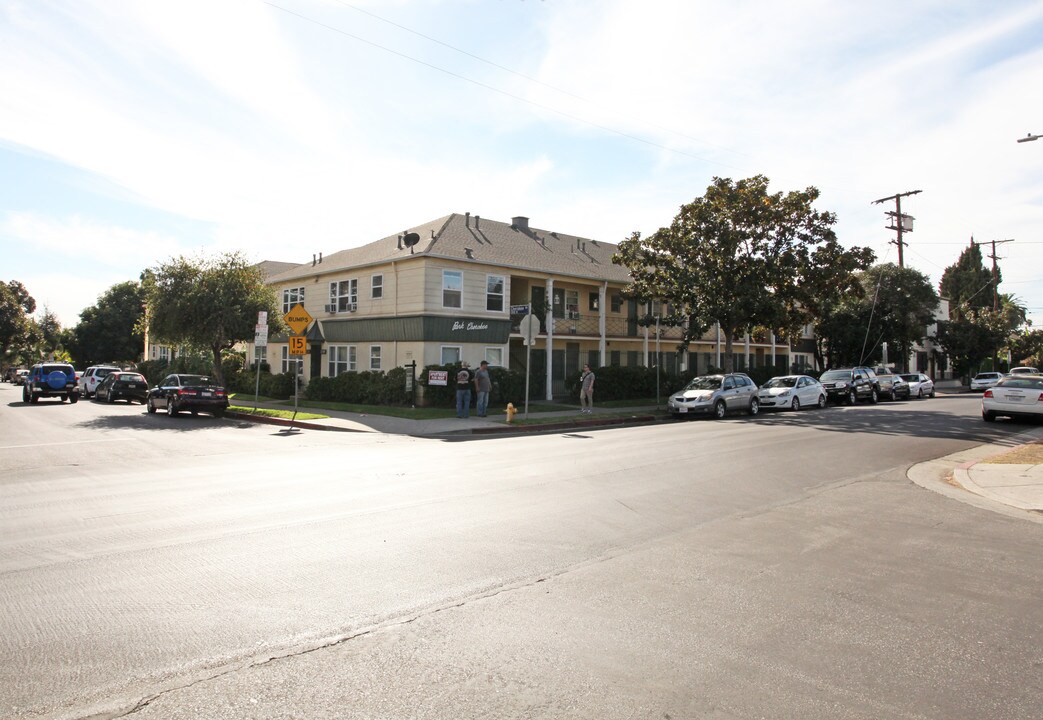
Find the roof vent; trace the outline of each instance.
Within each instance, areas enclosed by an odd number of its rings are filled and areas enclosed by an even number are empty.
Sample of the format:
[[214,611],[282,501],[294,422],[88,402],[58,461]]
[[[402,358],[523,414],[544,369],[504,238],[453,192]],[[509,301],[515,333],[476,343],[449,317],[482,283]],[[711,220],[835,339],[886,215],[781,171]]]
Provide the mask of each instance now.
[[470,213],[469,211],[465,213],[465,227],[470,227]]
[[512,218],[512,225],[521,230],[529,230],[529,218],[524,216],[517,216]]
[[464,249],[467,259],[474,259],[473,250],[472,248],[466,247]]
[[475,214],[474,218],[475,224],[475,230],[479,229],[480,216],[476,214]]

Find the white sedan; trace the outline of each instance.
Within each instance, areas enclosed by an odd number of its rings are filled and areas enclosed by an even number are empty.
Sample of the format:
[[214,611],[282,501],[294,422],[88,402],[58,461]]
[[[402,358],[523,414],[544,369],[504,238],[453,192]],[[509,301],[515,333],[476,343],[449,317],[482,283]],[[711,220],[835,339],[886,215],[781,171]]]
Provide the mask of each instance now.
[[787,409],[798,410],[803,406],[809,407],[814,406],[825,407],[827,398],[825,389],[817,379],[804,375],[790,375],[774,377],[761,386],[758,392],[758,398],[763,409]]
[[921,372],[915,373],[905,373],[901,374],[902,378],[907,381],[910,387],[910,397],[922,398],[927,397],[935,397],[935,387],[932,379]]
[[998,372],[980,372],[970,380],[970,391],[982,391],[995,386],[1004,375]]
[[1043,418],[1043,375],[1020,374],[1004,377],[993,387],[985,391],[982,398],[982,416],[984,421],[993,422],[997,416],[1036,418]]

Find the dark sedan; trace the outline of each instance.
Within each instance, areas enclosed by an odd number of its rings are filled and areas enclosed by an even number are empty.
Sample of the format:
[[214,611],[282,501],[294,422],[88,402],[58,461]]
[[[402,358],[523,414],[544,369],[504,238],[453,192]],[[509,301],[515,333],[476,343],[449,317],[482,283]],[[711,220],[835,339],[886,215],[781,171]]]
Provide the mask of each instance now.
[[145,404],[147,400],[148,390],[148,383],[143,375],[133,372],[110,372],[97,386],[94,395],[95,400],[111,403],[118,399],[124,399],[129,402],[136,401]]
[[172,374],[163,379],[158,386],[149,391],[146,402],[148,412],[153,413],[162,408],[172,417],[183,411],[188,411],[195,416],[199,411],[211,414],[215,417],[222,417],[229,404],[226,389],[216,384],[209,376],[184,374]]

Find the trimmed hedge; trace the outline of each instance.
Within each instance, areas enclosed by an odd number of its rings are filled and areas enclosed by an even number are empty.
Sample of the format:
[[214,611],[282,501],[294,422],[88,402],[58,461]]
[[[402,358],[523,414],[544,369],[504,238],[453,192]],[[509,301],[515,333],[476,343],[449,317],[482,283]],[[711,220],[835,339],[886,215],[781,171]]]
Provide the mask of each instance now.
[[[444,407],[455,407],[456,397],[455,376],[462,367],[461,363],[448,365],[430,365],[425,367],[418,378],[418,383],[424,386],[424,399],[427,406]],[[510,402],[516,405],[525,403],[525,374],[520,371],[497,367],[489,367],[492,389],[490,395],[490,405],[505,405]],[[448,374],[448,382],[447,386],[429,385],[428,376],[430,370],[445,370]],[[542,382],[537,386],[535,379],[530,380],[530,397],[539,396],[544,386]],[[476,397],[472,387],[472,403],[476,402]],[[475,368],[471,368],[472,374]]]
[[405,388],[406,370],[397,366],[386,373],[369,371],[343,373],[333,378],[327,377],[311,378],[303,394],[308,400],[327,401],[374,405],[405,405],[409,400],[409,394]]

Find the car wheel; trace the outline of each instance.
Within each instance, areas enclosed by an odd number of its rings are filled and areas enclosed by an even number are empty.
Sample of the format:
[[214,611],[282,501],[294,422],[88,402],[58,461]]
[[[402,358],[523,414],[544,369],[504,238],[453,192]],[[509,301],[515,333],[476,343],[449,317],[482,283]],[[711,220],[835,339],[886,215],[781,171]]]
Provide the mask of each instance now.
[[760,408],[759,401],[756,397],[752,397],[750,403],[748,410],[748,414],[751,416],[756,416],[758,413]]
[[114,396],[113,395],[110,390],[110,392],[106,394],[106,401],[110,404],[114,404],[115,400]]
[[895,392],[893,389],[889,392],[889,396],[888,399],[893,402],[896,401],[897,397]]
[[726,415],[726,406],[723,400],[718,400],[714,406],[714,417],[717,419],[723,419]]
[[175,403],[172,399],[168,399],[166,407],[167,414],[169,417],[173,417],[177,415],[178,411],[176,407]]
[[148,414],[153,414],[157,411],[153,401],[151,397],[148,397],[145,402]]
[[875,388],[871,390],[870,403],[874,404],[878,403],[879,399],[878,393]]
[[77,393],[70,393],[69,396],[69,401],[72,405],[78,401],[79,397]]
[[190,410],[191,415],[194,417],[198,415],[198,411],[194,408]]
[[849,392],[847,400],[847,404],[853,406],[857,403],[857,392],[852,388]]
[[825,408],[827,404],[827,399],[825,395],[820,395],[818,401],[818,407],[821,409]]
[[794,397],[791,404],[791,409],[794,411],[799,411],[800,409],[800,403],[798,398]]
[[918,393],[917,397],[922,400],[924,396],[922,387],[918,389]]
[[30,402],[30,397],[26,387],[23,386],[22,397],[24,403],[29,402]]
[[985,422],[994,422],[996,418],[995,412],[990,411],[982,411],[982,417]]
[[36,393],[31,393],[30,396],[30,403],[34,404],[38,403],[39,399],[40,399],[40,395]]
[[935,398],[936,396],[935,391],[932,387],[931,393],[930,391],[929,396],[931,398]]
[[222,409],[218,409],[213,412],[213,417],[218,418],[222,418],[226,412]]

